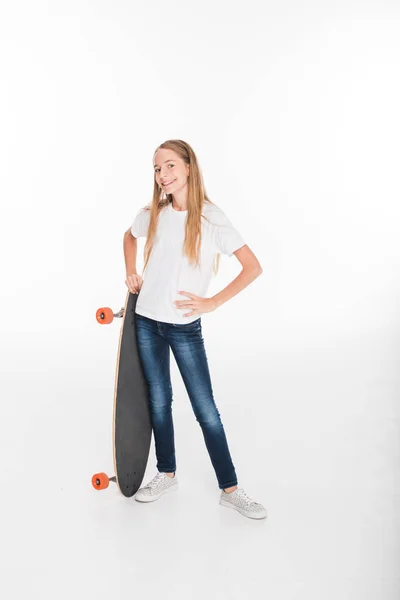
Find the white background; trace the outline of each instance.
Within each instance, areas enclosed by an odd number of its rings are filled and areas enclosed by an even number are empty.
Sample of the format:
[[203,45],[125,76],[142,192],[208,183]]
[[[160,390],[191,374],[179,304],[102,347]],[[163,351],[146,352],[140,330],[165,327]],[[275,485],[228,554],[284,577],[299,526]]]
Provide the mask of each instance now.
[[[225,600],[272,598],[276,600],[396,600],[399,594],[399,315],[400,7],[396,1],[287,1],[210,2],[48,1],[2,3],[0,24],[1,309],[1,595],[8,600],[130,597]],[[152,158],[156,146],[170,138],[185,139],[196,151],[209,197],[224,210],[258,258],[265,272],[254,283],[202,320],[215,397],[225,428],[240,485],[269,511],[267,520],[255,521],[220,506],[217,481],[175,362],[171,354],[179,492],[146,505],[121,497],[115,485],[99,493],[90,486],[93,473],[104,470],[112,476],[112,402],[119,322],[101,328],[94,319],[97,307],[122,308],[126,293],[122,238],[139,208],[151,199],[153,181]],[[237,258],[222,257],[219,273],[210,286],[209,295],[217,293],[241,271]],[[144,483],[156,473],[153,442]]]

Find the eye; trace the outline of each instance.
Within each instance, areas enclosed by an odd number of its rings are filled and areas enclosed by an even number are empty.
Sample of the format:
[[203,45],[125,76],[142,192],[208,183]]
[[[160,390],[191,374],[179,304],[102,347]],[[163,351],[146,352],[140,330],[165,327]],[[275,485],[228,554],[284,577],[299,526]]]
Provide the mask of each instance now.
[[[155,169],[155,173],[157,173],[161,170],[158,168],[157,168]],[[168,167],[169,166],[170,168],[170,166],[174,167],[174,164],[173,163],[169,163]]]

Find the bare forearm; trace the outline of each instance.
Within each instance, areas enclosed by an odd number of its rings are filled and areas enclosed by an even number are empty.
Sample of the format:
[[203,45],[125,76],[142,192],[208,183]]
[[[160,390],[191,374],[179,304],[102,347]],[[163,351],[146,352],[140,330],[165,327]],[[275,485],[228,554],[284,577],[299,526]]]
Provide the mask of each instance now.
[[129,234],[124,234],[123,246],[126,269],[126,275],[137,274],[136,266],[137,248],[137,239]]
[[243,269],[236,278],[223,289],[218,293],[212,297],[216,304],[216,308],[226,302],[241,291],[246,287],[259,276],[263,272],[262,269]]

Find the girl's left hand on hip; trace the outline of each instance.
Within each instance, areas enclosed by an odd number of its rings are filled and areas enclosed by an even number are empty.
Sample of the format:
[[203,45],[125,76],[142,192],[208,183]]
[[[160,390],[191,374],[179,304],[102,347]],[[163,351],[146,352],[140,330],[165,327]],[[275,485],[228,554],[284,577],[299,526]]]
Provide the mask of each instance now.
[[186,296],[190,299],[188,300],[173,301],[176,308],[185,308],[189,307],[193,310],[191,312],[183,315],[185,317],[192,316],[197,314],[211,312],[217,308],[215,301],[211,298],[204,298],[200,297],[188,292],[182,291],[178,291],[178,293]]

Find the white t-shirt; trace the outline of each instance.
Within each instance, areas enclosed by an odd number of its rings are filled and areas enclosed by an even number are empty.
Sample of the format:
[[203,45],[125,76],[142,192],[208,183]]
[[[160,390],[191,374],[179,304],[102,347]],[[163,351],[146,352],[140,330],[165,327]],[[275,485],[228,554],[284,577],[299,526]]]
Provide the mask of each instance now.
[[[177,300],[191,300],[187,296],[178,293],[179,290],[195,294],[200,297],[207,297],[207,292],[213,272],[213,266],[216,254],[221,253],[231,257],[236,250],[246,244],[243,238],[220,208],[204,201],[202,213],[210,222],[201,217],[202,231],[202,239],[200,259],[200,268],[188,263],[187,257],[183,255],[183,246],[185,231],[185,222],[188,211],[176,211],[169,202],[160,212],[153,248],[144,274],[142,286],[138,296],[135,312],[158,321],[177,324],[189,323],[199,318],[204,312],[188,317],[182,315],[191,312],[191,307],[177,308],[173,302]],[[133,237],[146,237],[150,218],[150,210],[141,207],[134,220],[131,229]]]

